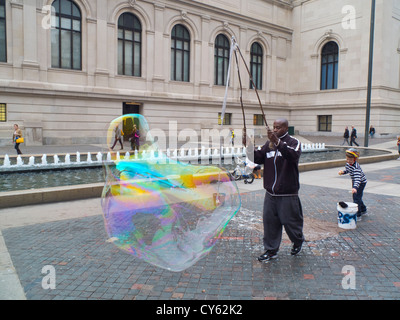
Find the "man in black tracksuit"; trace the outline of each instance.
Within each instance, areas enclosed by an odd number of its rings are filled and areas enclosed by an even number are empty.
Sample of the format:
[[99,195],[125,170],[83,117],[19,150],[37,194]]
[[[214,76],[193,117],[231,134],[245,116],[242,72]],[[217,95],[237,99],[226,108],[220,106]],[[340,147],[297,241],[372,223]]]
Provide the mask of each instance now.
[[266,191],[264,202],[263,213],[264,236],[263,241],[265,253],[258,257],[258,261],[266,261],[277,257],[282,237],[282,226],[284,226],[286,232],[293,244],[291,254],[295,255],[301,251],[302,244],[304,240],[303,231],[303,216],[301,203],[298,194],[300,186],[298,165],[301,152],[301,143],[296,139],[292,137],[288,134],[288,121],[285,119],[277,119],[274,123],[273,131],[268,128],[268,135],[269,141],[259,150],[254,151],[254,163],[264,165],[263,184]]

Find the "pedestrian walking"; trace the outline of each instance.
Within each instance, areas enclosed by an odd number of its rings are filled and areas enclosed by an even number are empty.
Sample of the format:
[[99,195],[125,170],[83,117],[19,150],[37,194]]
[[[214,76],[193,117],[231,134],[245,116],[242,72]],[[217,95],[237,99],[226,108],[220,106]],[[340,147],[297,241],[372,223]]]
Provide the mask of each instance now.
[[371,139],[374,137],[375,133],[375,127],[374,129],[373,125],[371,125],[369,130],[369,134]]
[[349,131],[348,126],[346,126],[345,129],[343,137],[344,139],[342,144],[340,145],[344,145],[345,143],[346,141],[348,146],[349,144],[350,146],[349,139],[350,134]]
[[350,175],[352,182],[352,188],[353,202],[358,205],[357,218],[359,221],[361,218],[361,216],[367,213],[367,209],[363,201],[363,194],[367,181],[366,177],[360,165],[357,160],[358,160],[360,154],[356,149],[352,148],[346,150],[346,163],[345,170],[339,171],[339,175],[351,174]]
[[136,126],[137,125],[133,125],[133,130],[131,135],[129,139],[129,140],[131,144],[131,151],[139,150],[139,145],[140,133]]
[[303,230],[303,216],[302,207],[298,193],[300,187],[299,180],[299,172],[298,165],[301,152],[301,145],[300,141],[290,136],[288,132],[289,125],[287,119],[276,119],[273,125],[273,130],[267,128],[268,140],[260,150],[254,150],[254,162],[259,165],[264,164],[263,185],[266,190],[263,207],[263,223],[264,231],[263,242],[265,253],[258,257],[258,261],[266,261],[276,258],[280,247],[282,236],[282,227],[284,227],[286,232],[293,244],[291,251],[292,256],[298,254],[301,250],[304,241]]
[[118,142],[119,142],[121,146],[121,150],[123,150],[122,133],[122,131],[118,124],[114,130],[114,136],[115,138],[113,146],[111,148],[112,151],[116,144]]
[[24,142],[23,141],[21,128],[20,130],[18,124],[14,124],[14,129],[12,141],[13,141],[15,150],[16,150],[18,155],[21,155],[22,153],[19,148],[20,143]]
[[350,137],[350,146],[354,146],[352,145],[354,144],[358,146],[360,145],[354,140],[357,138],[357,131],[353,125],[352,128],[352,129]]
[[399,158],[396,160],[400,160],[400,137],[399,135],[397,138],[397,145],[399,156]]
[[233,147],[234,145],[234,140],[235,134],[233,129],[231,127],[230,132],[230,143]]

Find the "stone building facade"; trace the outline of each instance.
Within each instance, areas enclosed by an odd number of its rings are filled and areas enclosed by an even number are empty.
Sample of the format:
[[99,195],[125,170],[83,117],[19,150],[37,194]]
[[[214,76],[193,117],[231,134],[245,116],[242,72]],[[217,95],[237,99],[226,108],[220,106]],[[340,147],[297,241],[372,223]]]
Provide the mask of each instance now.
[[[287,117],[295,130],[301,133],[340,135],[346,125],[355,125],[362,135],[365,124],[370,18],[371,8],[368,0],[94,0],[0,0],[0,145],[10,144],[13,124],[17,122],[24,131],[27,145],[97,143],[111,120],[125,113],[139,113],[146,117],[151,127],[168,131],[171,121],[176,121],[177,131],[188,128],[197,132],[218,127],[227,76],[227,56],[232,36],[236,39],[255,81],[268,123],[277,117]],[[376,0],[376,15],[371,122],[379,134],[400,134],[400,0]],[[225,121],[227,127],[240,130],[243,126],[240,95],[245,105],[247,127],[254,129],[257,134],[264,132],[257,98],[244,64],[239,63],[239,74],[232,62]]]

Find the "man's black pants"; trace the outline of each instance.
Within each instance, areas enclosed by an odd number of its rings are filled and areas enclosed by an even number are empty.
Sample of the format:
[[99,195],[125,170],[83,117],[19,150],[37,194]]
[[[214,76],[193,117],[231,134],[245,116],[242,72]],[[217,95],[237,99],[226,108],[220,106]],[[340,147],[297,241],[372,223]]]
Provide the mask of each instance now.
[[263,242],[265,250],[269,250],[278,252],[282,237],[282,226],[284,226],[286,233],[295,246],[300,246],[304,240],[303,231],[303,215],[301,203],[298,195],[282,196],[274,196],[266,192],[264,200],[263,216],[264,234]]

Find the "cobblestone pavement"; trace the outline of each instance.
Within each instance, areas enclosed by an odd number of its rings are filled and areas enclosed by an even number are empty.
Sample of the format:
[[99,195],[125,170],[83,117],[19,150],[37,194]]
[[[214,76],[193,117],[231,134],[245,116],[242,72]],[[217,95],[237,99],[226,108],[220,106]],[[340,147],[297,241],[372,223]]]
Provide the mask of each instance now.
[[[364,198],[369,214],[360,221],[355,230],[345,230],[337,228],[337,217],[336,202],[341,201],[351,201],[350,180],[341,180],[342,187],[337,187],[328,180],[326,186],[315,185],[306,181],[301,187],[300,195],[304,210],[306,243],[298,256],[290,256],[291,242],[284,236],[278,258],[265,264],[255,260],[263,252],[261,215],[264,190],[255,190],[242,194],[242,208],[230,223],[212,251],[207,256],[185,271],[176,273],[155,267],[121,251],[108,241],[102,216],[98,215],[29,224],[25,226],[9,227],[2,230],[3,237],[27,299],[73,299],[160,300],[215,299],[219,300],[334,299],[400,299],[400,195],[368,193],[368,184]],[[379,163],[369,165],[370,170],[367,174],[370,183],[384,183],[389,182],[398,187],[400,172],[400,162],[392,161],[392,167],[381,167]],[[56,288],[46,290],[41,286],[44,275],[42,268],[47,265],[54,266],[56,273]],[[320,173],[314,172],[317,179]]]

